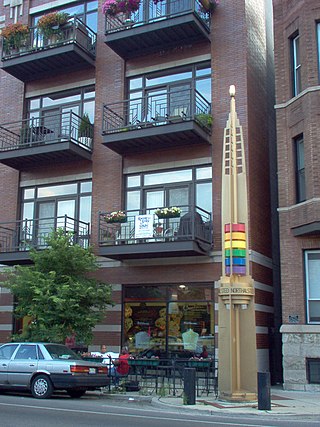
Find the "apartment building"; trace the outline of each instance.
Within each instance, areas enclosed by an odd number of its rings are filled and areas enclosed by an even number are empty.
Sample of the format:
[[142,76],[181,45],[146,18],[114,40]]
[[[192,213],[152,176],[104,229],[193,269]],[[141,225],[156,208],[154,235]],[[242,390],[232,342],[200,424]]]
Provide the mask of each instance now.
[[274,1],[275,66],[276,88],[276,108],[278,164],[280,244],[281,261],[282,315],[283,368],[284,388],[294,390],[319,390],[320,376],[320,293],[319,288],[320,266],[320,211],[319,164],[320,120],[320,6],[318,1]]
[[[214,3],[203,0],[140,0],[135,8],[117,13],[102,13],[102,1],[8,1],[1,4],[0,18],[3,29],[16,21],[28,26],[27,35],[18,47],[3,43],[0,95],[1,100],[0,147],[1,194],[0,215],[0,263],[6,265],[29,264],[29,247],[45,248],[45,236],[57,226],[74,231],[78,243],[92,246],[101,266],[96,276],[112,285],[115,304],[108,312],[103,322],[95,327],[93,349],[106,342],[110,350],[118,351],[121,344],[127,344],[133,353],[155,345],[169,356],[191,348],[196,352],[204,343],[213,355],[218,347],[217,285],[221,275],[221,183],[223,135],[229,113],[229,85],[236,85],[237,112],[244,134],[248,191],[250,270],[255,286],[256,330],[259,369],[265,370],[274,364],[274,291],[279,286],[273,276],[269,155],[273,132],[273,106],[272,1],[249,0]],[[5,341],[18,326],[12,315],[13,299],[3,288],[0,295],[0,341]],[[58,17],[48,14],[56,11],[69,14],[68,19],[62,14],[50,34],[42,26]],[[190,344],[183,339],[191,329],[197,339]]]

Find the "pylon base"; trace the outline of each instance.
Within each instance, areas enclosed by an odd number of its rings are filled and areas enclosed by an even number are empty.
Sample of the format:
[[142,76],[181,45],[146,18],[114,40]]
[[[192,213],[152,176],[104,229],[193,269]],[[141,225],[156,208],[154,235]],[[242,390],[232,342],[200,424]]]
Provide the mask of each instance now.
[[235,391],[237,392],[230,393],[222,392],[218,395],[220,400],[224,400],[230,402],[257,402],[257,394],[255,393],[243,391]]

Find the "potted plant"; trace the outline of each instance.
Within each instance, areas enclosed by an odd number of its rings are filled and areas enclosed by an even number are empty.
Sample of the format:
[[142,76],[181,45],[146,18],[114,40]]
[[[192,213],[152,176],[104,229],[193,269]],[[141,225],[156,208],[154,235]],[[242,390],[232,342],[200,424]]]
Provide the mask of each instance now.
[[114,212],[106,213],[105,216],[105,221],[108,223],[123,223],[127,221],[127,217],[125,213],[122,211],[112,211]]
[[1,34],[3,38],[3,42],[4,52],[7,54],[18,52],[27,45],[28,38],[30,31],[28,26],[24,24],[17,22],[19,23],[10,24],[1,30]]
[[115,16],[122,13],[126,15],[128,15],[131,13],[136,12],[139,8],[140,4],[140,0],[105,0],[105,1],[102,6],[102,11],[105,15],[114,16]]
[[78,141],[87,146],[91,146],[93,135],[93,126],[90,121],[90,119],[88,113],[84,113],[81,119],[79,127],[78,136]]
[[159,208],[155,210],[155,214],[157,215],[159,219],[171,218],[180,217],[181,211],[182,210],[178,207],[166,207],[164,208]]
[[198,122],[202,125],[206,127],[211,128],[213,120],[212,115],[207,113],[200,113],[195,116],[195,117]]
[[55,11],[42,16],[39,20],[37,24],[37,28],[40,34],[47,40],[48,44],[53,44],[57,42],[62,36],[62,32],[61,27],[68,22],[69,18],[69,14],[64,12],[59,12]]

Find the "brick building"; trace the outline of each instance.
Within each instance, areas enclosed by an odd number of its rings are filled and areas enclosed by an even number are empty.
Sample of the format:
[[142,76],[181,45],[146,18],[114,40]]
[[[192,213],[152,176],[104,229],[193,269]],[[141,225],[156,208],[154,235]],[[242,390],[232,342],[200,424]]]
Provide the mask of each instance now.
[[[220,216],[223,131],[229,114],[229,85],[234,84],[237,90],[237,111],[243,130],[248,175],[250,271],[255,282],[256,323],[259,369],[274,368],[274,300],[278,287],[273,274],[269,161],[274,134],[273,104],[272,4],[261,0],[222,2],[210,14],[206,10],[207,1],[191,0],[141,1],[139,9],[133,13],[105,17],[97,1],[62,1],[44,2],[40,0],[9,2],[0,7],[1,27],[18,21],[32,28],[17,48],[9,43],[3,45],[0,94],[1,104],[0,153],[1,193],[6,195],[0,205],[0,264],[11,265],[30,262],[28,252],[29,246],[44,247],[44,237],[54,227],[63,226],[76,232],[80,244],[87,244],[89,238],[100,263],[98,277],[112,284],[115,306],[109,310],[104,321],[95,328],[92,349],[105,342],[114,352],[125,342],[133,352],[155,345],[169,354],[189,349],[196,351],[205,343],[213,354],[218,344],[217,282],[221,275],[221,220]],[[0,341],[5,341],[17,326],[12,316],[12,297],[3,288],[0,297]],[[69,13],[71,17],[67,23],[55,26],[51,34],[39,31],[42,16],[56,10]],[[178,206],[180,216],[156,216],[155,209]],[[192,329],[197,336],[196,343],[187,342],[185,333]],[[116,221],[108,213],[124,211],[124,222]]]
[[276,89],[276,106],[279,202],[282,306],[283,324],[281,328],[283,347],[283,363],[284,385],[285,389],[302,390],[319,390],[320,376],[320,297],[319,288],[320,266],[320,183],[319,156],[320,126],[320,79],[320,6],[318,1],[284,1],[274,0],[275,73]]

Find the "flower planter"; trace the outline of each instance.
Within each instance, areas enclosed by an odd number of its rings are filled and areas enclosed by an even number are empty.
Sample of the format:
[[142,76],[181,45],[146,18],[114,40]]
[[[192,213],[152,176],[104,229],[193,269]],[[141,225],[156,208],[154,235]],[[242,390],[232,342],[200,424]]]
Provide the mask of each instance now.
[[108,223],[123,223],[127,222],[127,218],[126,217],[124,218],[115,218],[109,219],[111,218],[107,218],[104,220]]
[[180,213],[176,213],[176,214],[171,213],[169,214],[157,214],[157,217],[160,219],[177,218],[180,217]]

